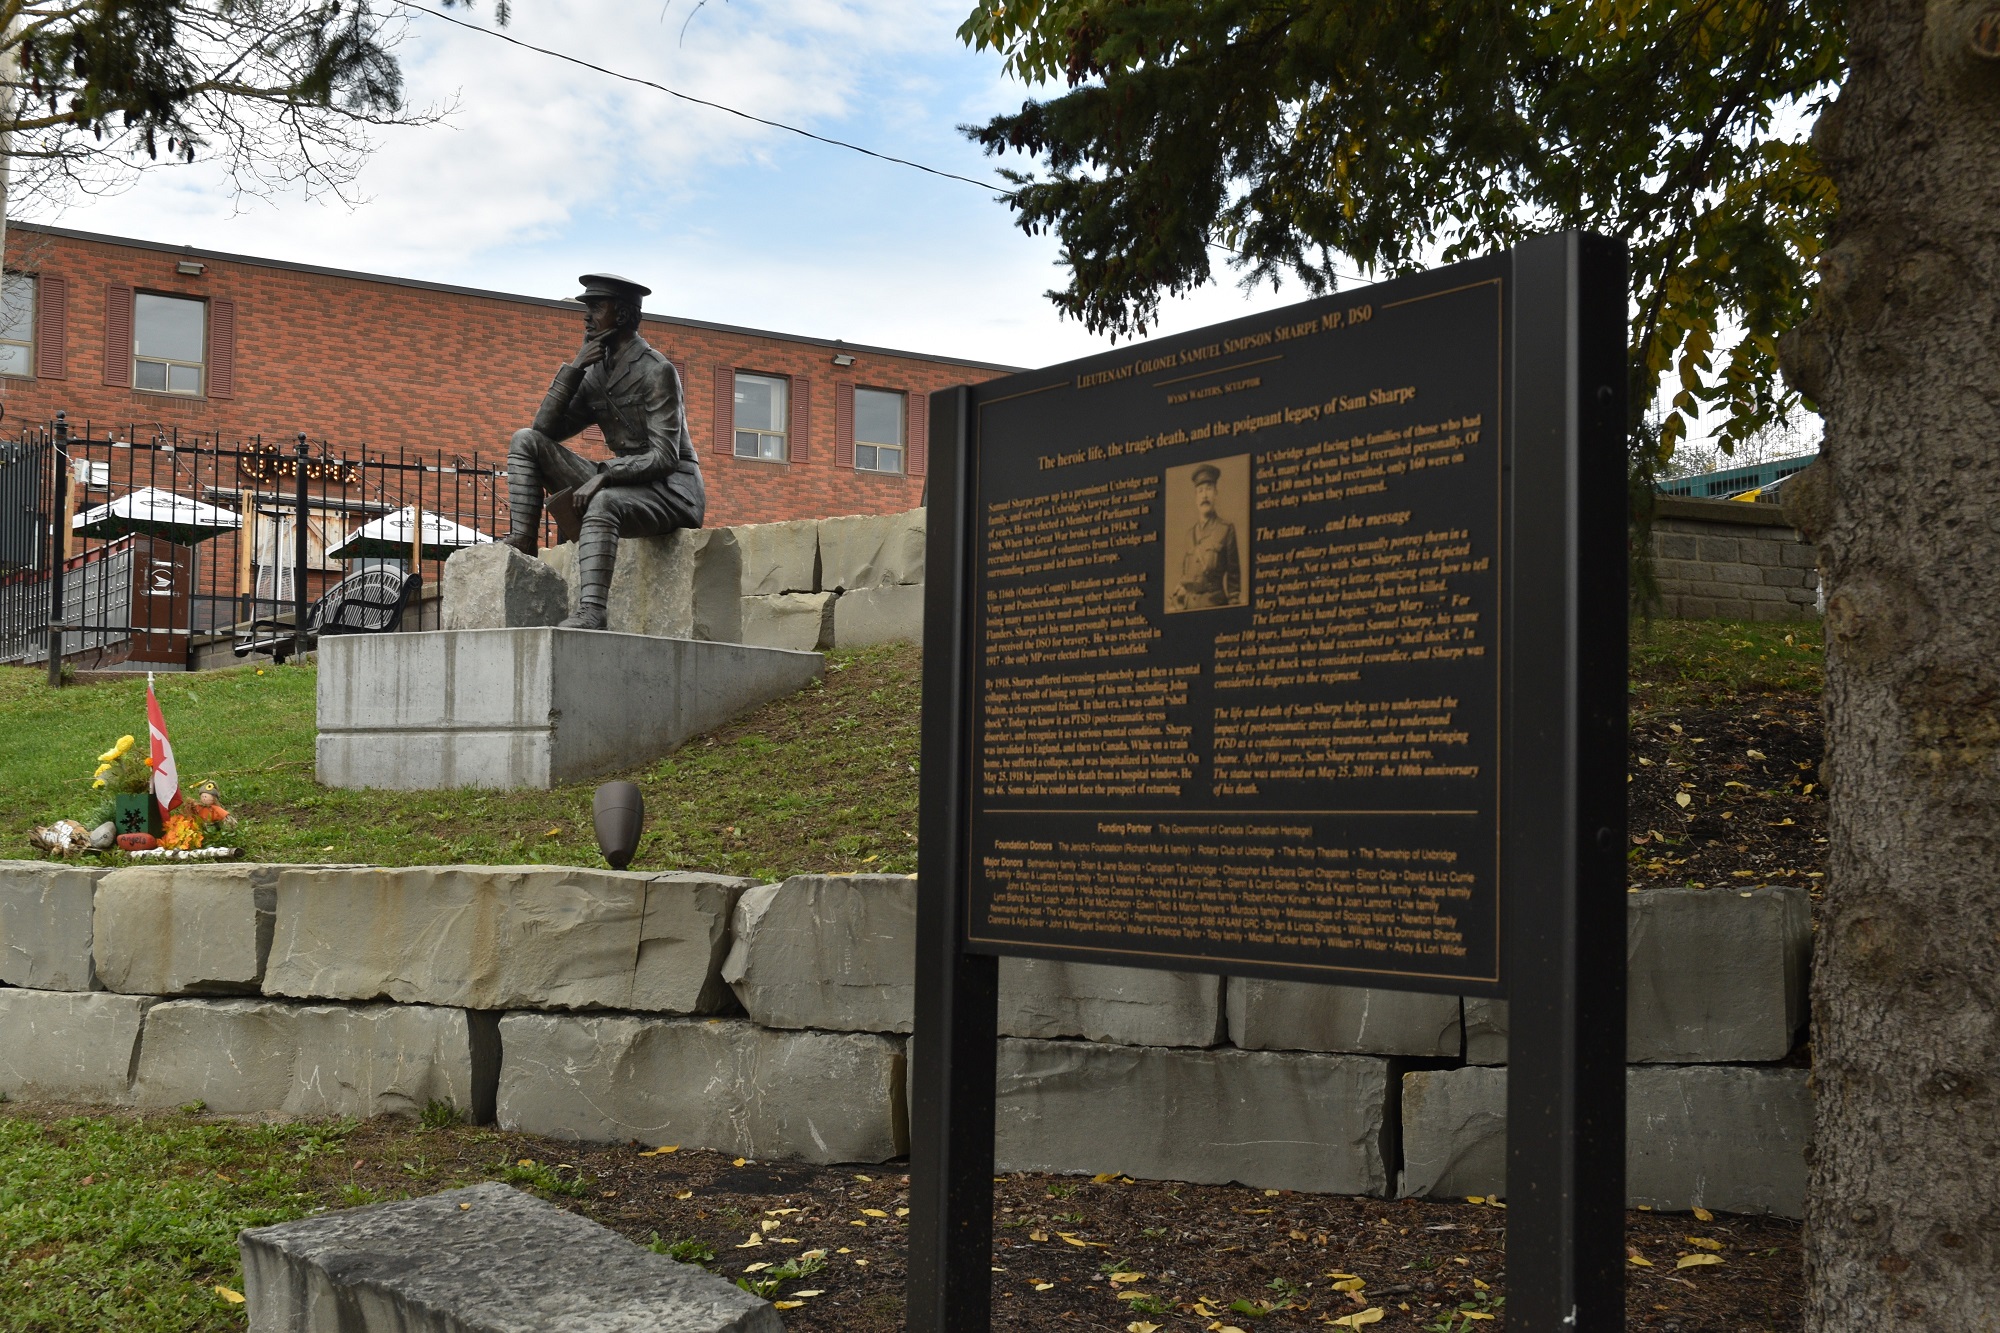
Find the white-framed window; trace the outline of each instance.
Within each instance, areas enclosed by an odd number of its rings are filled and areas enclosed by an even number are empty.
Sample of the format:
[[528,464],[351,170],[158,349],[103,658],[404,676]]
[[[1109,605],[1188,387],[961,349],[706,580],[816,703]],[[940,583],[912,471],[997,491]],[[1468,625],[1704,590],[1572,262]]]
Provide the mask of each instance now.
[[736,457],[783,462],[787,457],[788,381],[781,377],[738,372],[734,377],[734,452]]
[[906,431],[906,395],[898,391],[857,388],[855,392],[855,468],[861,470],[900,474],[905,471]]
[[140,292],[134,298],[134,388],[188,396],[203,395],[206,352],[206,304],[202,300]]
[[34,375],[34,349],[36,282],[32,275],[9,272],[0,277],[0,375],[30,377]]

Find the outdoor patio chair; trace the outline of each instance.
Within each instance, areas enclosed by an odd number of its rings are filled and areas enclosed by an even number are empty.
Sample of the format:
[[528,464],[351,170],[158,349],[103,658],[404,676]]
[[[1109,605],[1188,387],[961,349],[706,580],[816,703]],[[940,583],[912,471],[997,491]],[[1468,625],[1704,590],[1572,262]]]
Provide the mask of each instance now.
[[[421,586],[422,573],[405,573],[379,566],[350,576],[332,587],[306,610],[306,636],[309,647],[322,635],[364,633],[390,633],[398,631],[405,610]],[[291,622],[268,618],[253,620],[232,650],[238,658],[258,653],[270,653],[276,663],[282,664],[298,647]]]

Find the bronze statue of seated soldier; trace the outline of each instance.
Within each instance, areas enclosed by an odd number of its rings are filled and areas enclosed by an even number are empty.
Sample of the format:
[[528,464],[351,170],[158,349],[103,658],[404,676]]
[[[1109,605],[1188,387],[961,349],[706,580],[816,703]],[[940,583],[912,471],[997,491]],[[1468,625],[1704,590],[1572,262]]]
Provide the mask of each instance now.
[[[638,335],[642,301],[651,289],[613,274],[586,274],[582,279],[587,332],[577,356],[558,370],[531,427],[515,432],[510,441],[507,474],[511,526],[505,542],[528,556],[536,554],[545,495],[553,512],[576,521],[579,585],[575,613],[561,623],[566,628],[603,629],[618,540],[703,526],[705,485],[687,427],[683,386],[672,363]],[[613,458],[602,462],[586,459],[561,444],[594,423],[600,428]]]

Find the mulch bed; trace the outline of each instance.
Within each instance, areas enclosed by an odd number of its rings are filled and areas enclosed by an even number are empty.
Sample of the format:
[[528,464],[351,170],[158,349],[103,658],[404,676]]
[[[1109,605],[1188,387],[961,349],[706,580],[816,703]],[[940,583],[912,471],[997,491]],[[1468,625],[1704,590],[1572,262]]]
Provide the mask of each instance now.
[[1628,881],[1632,887],[1683,885],[1708,889],[1746,888],[1763,883],[1805,885],[1817,900],[1824,882],[1826,790],[1822,777],[1823,727],[1816,694],[1774,693],[1739,698],[1731,706],[1670,709],[1637,713],[1631,720],[1628,767]]
[[[1100,1178],[1016,1174],[995,1182],[994,1328],[1005,1330],[1076,1329],[1301,1329],[1373,1307],[1384,1311],[1378,1329],[1464,1329],[1504,1329],[1504,1209],[1491,1203],[1426,1203]],[[828,1167],[744,1161],[694,1149],[643,1157],[638,1147],[580,1147],[514,1134],[463,1129],[426,1133],[389,1120],[362,1125],[319,1170],[329,1197],[351,1183],[386,1193],[425,1192],[532,1162],[577,1194],[541,1193],[641,1243],[693,1242],[714,1254],[707,1266],[729,1278],[765,1279],[788,1259],[823,1251],[824,1267],[781,1285],[772,1298],[801,1302],[782,1313],[787,1328],[814,1333],[886,1333],[901,1329],[909,1184],[905,1165]],[[1626,1247],[1653,1266],[1629,1268],[1628,1327],[1672,1333],[1738,1333],[1801,1328],[1800,1228],[1776,1218],[1629,1213]],[[1711,1254],[1724,1260],[1676,1270],[1681,1256]],[[413,1182],[409,1164],[421,1152],[426,1183]],[[1353,1296],[1334,1287],[1356,1278],[1363,1284]],[[1495,1317],[1467,1322],[1460,1307]]]

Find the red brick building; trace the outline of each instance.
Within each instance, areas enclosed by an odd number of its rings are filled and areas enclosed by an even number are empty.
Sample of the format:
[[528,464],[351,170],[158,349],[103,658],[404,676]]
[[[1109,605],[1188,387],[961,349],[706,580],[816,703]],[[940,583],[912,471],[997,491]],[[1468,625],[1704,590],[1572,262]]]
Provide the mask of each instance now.
[[[402,446],[475,454],[502,466],[510,432],[530,422],[555,368],[574,354],[582,335],[581,308],[573,302],[484,291],[18,223],[7,229],[5,303],[0,312],[0,397],[6,433],[66,411],[72,423],[286,442],[301,430],[335,456]],[[642,334],[680,368],[691,432],[703,460],[711,525],[903,510],[919,504],[926,467],[927,393],[1004,374],[1008,367],[648,314]],[[594,429],[574,448],[602,453]]]

